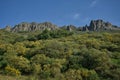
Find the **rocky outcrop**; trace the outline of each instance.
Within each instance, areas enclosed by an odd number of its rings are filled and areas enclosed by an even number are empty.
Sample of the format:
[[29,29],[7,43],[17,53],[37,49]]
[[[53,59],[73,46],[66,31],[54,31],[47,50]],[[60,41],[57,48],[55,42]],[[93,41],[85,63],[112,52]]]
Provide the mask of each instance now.
[[39,23],[34,22],[30,23],[24,22],[14,26],[12,29],[11,26],[6,26],[6,28],[3,28],[7,31],[15,32],[28,31],[28,32],[35,31],[42,31],[46,29],[49,30],[55,30],[60,28],[65,30],[72,31],[77,31],[75,30],[80,31],[97,31],[112,30],[120,30],[120,27],[113,25],[109,22],[106,22],[100,19],[96,20],[91,20],[91,21],[89,25],[90,26],[86,25],[82,27],[77,27],[73,25],[71,25],[59,27],[58,26],[53,24],[49,22]]
[[82,30],[83,31],[89,31],[87,30],[92,31],[97,31],[110,30],[116,30],[120,29],[116,26],[115,26],[108,22],[104,22],[104,21],[100,19],[98,20],[91,20],[90,25],[88,26],[84,26]]
[[85,25],[85,26],[79,28],[80,31],[89,31],[88,28],[90,26]]
[[77,27],[73,25],[69,25],[67,26],[62,26],[61,29],[64,29],[69,31],[73,31],[77,30]]
[[31,22],[33,23],[22,22],[24,23],[21,23],[17,25],[16,25],[10,30],[13,32],[27,31],[30,31],[28,32],[33,31],[42,31],[46,29],[51,30],[55,30],[59,28],[55,25],[49,22],[39,23]]
[[5,28],[6,31],[11,31],[11,26],[7,25]]

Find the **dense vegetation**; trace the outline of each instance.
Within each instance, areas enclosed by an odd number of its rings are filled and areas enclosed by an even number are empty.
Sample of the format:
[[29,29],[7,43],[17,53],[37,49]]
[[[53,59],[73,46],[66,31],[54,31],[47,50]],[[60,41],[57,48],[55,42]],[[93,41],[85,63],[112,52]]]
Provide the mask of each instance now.
[[120,80],[120,32],[72,32],[59,30],[55,31],[50,31],[46,30],[42,32],[25,32],[15,33],[7,32],[3,30],[0,30],[0,80],[15,80],[13,79],[20,80]]

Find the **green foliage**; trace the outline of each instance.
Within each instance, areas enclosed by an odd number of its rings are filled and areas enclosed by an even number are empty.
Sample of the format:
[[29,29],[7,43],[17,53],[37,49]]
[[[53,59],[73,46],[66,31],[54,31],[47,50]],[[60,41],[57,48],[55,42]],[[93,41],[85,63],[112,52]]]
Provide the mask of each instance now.
[[[102,52],[98,50],[94,49],[89,49],[91,50],[83,50],[79,53],[78,54],[83,56],[82,63],[83,67],[85,67],[89,69],[102,70],[110,68],[109,67],[109,62],[110,60],[108,55],[104,52]],[[104,64],[103,62],[104,60]],[[105,69],[102,69],[103,68]]]
[[9,65],[5,67],[5,73],[8,75],[18,76],[22,73],[20,71],[12,67],[10,67]]
[[57,41],[49,41],[51,42],[46,45],[44,46],[46,47],[42,48],[40,52],[45,54],[45,55],[50,57],[51,58],[61,58],[65,57],[65,54],[63,54],[65,49],[63,45]]
[[64,30],[60,30],[50,31],[46,29],[42,32],[42,33],[37,36],[38,39],[46,39],[57,38],[69,36],[73,34],[74,33]]
[[26,40],[23,36],[19,36],[21,37],[16,38],[14,42],[21,42]]
[[[119,32],[71,32],[63,30],[55,30],[53,31],[45,30],[42,32],[27,32],[13,33],[0,30],[0,79],[4,80],[8,79],[6,77],[7,74],[10,78],[10,80],[15,80],[13,79],[20,80],[118,80],[120,79],[119,74],[120,76],[120,36]],[[19,76],[17,75],[21,75],[21,77]]]
[[7,64],[11,66],[11,67],[15,67],[14,68],[19,70],[21,73],[25,74],[29,74],[31,71],[30,63],[29,60],[28,60],[25,58],[21,56],[20,56],[8,55],[10,56],[6,56],[5,58],[7,62]]
[[89,70],[81,68],[82,69],[77,70],[73,69],[68,70],[65,74],[66,80],[99,80],[99,78],[97,74],[94,70]]
[[49,32],[46,28],[42,33],[37,36],[38,39],[50,39],[51,37]]
[[0,55],[3,55],[6,51],[4,49],[0,48]]

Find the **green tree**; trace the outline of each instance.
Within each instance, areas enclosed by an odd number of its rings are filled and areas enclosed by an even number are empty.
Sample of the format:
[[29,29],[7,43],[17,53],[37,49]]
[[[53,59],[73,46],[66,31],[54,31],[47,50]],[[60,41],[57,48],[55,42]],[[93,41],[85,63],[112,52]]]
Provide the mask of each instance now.
[[16,68],[14,69],[18,69],[22,74],[30,74],[31,70],[31,68],[29,60],[28,60],[25,58],[21,56],[17,56],[13,55],[14,56],[11,55],[7,55],[9,56],[5,56],[6,62],[7,60],[7,65],[11,65],[9,66]]
[[50,39],[51,38],[49,30],[45,29],[42,33],[37,36],[38,39]]

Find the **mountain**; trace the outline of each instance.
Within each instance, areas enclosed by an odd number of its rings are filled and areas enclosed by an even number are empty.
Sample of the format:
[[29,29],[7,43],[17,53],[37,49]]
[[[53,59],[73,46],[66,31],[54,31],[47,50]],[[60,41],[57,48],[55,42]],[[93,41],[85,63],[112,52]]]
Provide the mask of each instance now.
[[34,22],[30,23],[25,22],[18,24],[13,27],[9,26],[6,26],[5,30],[8,31],[14,32],[27,31],[29,32],[34,31],[42,31],[46,29],[50,30],[63,29],[70,31],[77,31],[75,30],[82,31],[99,31],[114,30],[120,30],[120,28],[117,26],[113,25],[109,22],[106,22],[100,19],[96,20],[91,20],[90,24],[88,25],[90,26],[86,25],[82,27],[77,27],[73,25],[71,25],[59,27],[56,25],[49,22],[38,23]]

